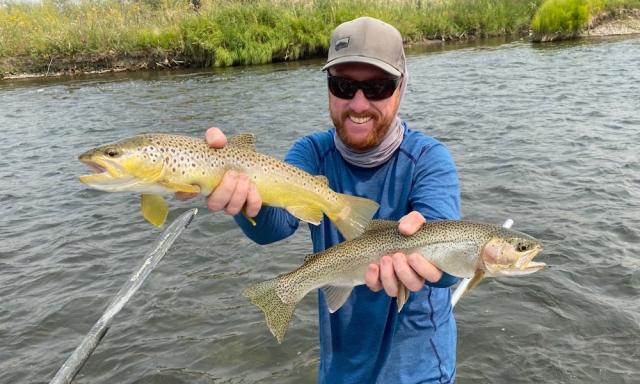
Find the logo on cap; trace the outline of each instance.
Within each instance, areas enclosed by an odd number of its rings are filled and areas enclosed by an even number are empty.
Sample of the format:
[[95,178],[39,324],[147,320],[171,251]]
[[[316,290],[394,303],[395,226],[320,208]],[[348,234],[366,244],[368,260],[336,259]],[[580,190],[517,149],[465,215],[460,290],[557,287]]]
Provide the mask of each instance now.
[[338,51],[344,48],[347,48],[349,44],[350,37],[346,37],[336,41],[335,46],[335,51]]

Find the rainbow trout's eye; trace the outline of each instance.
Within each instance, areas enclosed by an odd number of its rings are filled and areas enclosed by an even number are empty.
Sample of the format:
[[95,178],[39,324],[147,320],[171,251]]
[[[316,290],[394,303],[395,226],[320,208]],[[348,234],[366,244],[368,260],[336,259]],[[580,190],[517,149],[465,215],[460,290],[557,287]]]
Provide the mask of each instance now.
[[525,252],[531,249],[531,244],[521,242],[516,245],[516,250],[519,252]]
[[104,150],[104,154],[108,156],[109,157],[114,158],[120,156],[121,152],[116,148],[113,147],[109,147]]

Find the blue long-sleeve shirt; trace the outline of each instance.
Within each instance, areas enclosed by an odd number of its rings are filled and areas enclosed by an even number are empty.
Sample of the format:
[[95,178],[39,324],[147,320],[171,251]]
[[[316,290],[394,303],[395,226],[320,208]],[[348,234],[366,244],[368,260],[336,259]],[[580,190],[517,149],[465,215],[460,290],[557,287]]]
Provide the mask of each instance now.
[[[455,377],[456,329],[451,304],[450,286],[458,280],[445,273],[438,283],[425,285],[420,292],[412,292],[402,311],[398,313],[395,299],[391,298],[382,291],[377,293],[370,291],[365,285],[355,287],[347,302],[336,313],[330,314],[322,290],[318,295],[320,351],[319,383],[452,383]],[[457,173],[454,163],[446,147],[433,138],[409,129],[404,122],[404,138],[399,148],[387,162],[375,168],[361,168],[347,163],[336,150],[333,139],[334,129],[309,135],[296,142],[284,160],[314,175],[327,176],[331,188],[337,192],[369,198],[381,204],[375,218],[396,220],[413,210],[419,211],[427,220],[460,219],[460,197]],[[285,210],[264,206],[255,219],[258,226],[253,226],[241,215],[236,216],[236,220],[246,235],[258,243],[265,244],[285,238],[297,229],[299,221]],[[310,225],[314,252],[319,252],[344,240],[326,217],[319,226]]]

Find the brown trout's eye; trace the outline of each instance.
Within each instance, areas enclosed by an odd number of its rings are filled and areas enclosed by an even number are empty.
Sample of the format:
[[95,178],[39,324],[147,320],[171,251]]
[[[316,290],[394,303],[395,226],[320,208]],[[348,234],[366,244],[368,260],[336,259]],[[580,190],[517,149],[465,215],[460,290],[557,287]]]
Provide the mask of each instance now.
[[110,157],[116,157],[120,154],[118,150],[114,148],[108,148],[105,150],[105,154]]
[[524,252],[528,250],[530,248],[528,244],[524,243],[518,243],[516,247],[517,251],[520,252]]

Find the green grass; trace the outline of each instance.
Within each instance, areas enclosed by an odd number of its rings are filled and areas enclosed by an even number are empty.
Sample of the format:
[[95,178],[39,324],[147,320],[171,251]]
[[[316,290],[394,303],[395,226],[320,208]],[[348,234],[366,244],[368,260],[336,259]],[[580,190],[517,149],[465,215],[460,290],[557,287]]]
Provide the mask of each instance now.
[[[62,61],[84,60],[88,57],[143,57],[145,52],[163,52],[172,57],[179,56],[192,65],[203,66],[247,65],[325,55],[331,30],[340,23],[364,15],[380,18],[396,26],[408,42],[430,39],[447,40],[512,35],[527,35],[532,21],[537,30],[565,33],[573,33],[583,27],[593,13],[608,7],[638,4],[640,0],[548,0],[541,6],[543,0],[242,0],[202,0],[197,10],[186,0],[43,0],[37,4],[0,0],[0,74],[14,58],[28,58],[30,62],[48,63]],[[21,68],[8,68],[13,71]]]
[[550,40],[574,37],[586,28],[591,19],[597,16],[604,11],[617,11],[624,8],[640,8],[640,0],[547,0],[540,7],[533,18],[531,24],[531,28],[537,40]]
[[512,0],[409,0],[383,1],[345,0],[331,1],[327,0],[235,1],[203,0],[200,8],[196,12],[187,0],[154,0],[127,2],[116,0],[45,0],[35,4],[4,1],[0,7],[0,57],[28,56],[35,59],[46,60],[52,57],[72,57],[76,55],[107,54],[124,55],[149,49],[160,49],[184,54],[194,64],[221,66],[264,63],[276,60],[293,60],[326,52],[331,30],[340,23],[364,15],[380,18],[395,25],[407,40],[418,40],[426,38],[447,39],[474,36],[492,36],[510,34],[526,29],[536,6],[536,1]]

